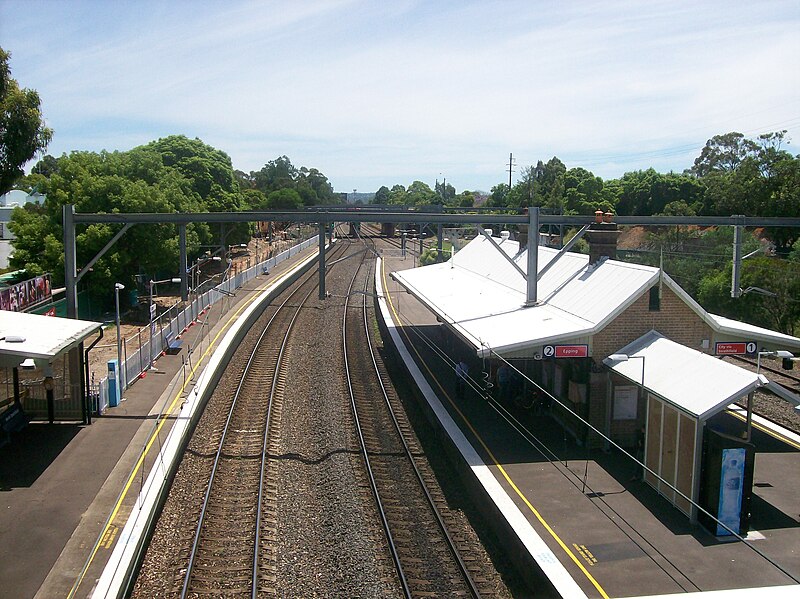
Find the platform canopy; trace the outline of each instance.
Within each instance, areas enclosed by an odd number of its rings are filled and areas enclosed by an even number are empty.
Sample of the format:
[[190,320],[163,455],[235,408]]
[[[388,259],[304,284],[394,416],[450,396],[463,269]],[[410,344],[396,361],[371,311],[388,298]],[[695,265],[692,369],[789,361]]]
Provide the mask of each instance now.
[[[668,339],[656,331],[651,331],[602,361],[614,371],[638,384],[684,412],[702,421],[707,419],[757,388],[767,384],[766,377],[736,366],[721,359],[692,349]],[[615,356],[627,356],[626,360],[614,359]]]
[[672,279],[655,267],[607,259],[591,264],[587,255],[567,251],[558,258],[558,250],[538,246],[538,265],[540,272],[556,260],[538,280],[538,304],[526,307],[527,285],[524,273],[527,269],[527,252],[518,242],[507,237],[495,238],[499,250],[483,236],[477,236],[447,262],[394,272],[390,275],[449,326],[483,357],[493,352],[510,357],[538,353],[544,345],[563,343],[589,343],[592,336],[604,328],[655,284],[662,284],[670,289],[718,335],[724,338],[753,340],[768,346],[800,348],[800,339],[708,313]]
[[[527,283],[525,279],[492,244],[479,235],[447,262],[393,273],[394,278],[483,355],[491,350],[504,354],[540,348],[543,344],[581,341],[601,329],[658,280],[659,269],[652,267],[609,260],[591,266],[587,254],[565,253],[538,281],[539,305],[525,308]],[[527,267],[527,250],[521,249],[518,242],[505,237],[497,240],[500,248],[524,271]],[[559,251],[539,245],[539,268],[543,268],[556,257]]]
[[0,311],[0,367],[16,367],[28,358],[50,362],[58,355],[75,347],[90,335],[102,327],[102,323],[8,311]]

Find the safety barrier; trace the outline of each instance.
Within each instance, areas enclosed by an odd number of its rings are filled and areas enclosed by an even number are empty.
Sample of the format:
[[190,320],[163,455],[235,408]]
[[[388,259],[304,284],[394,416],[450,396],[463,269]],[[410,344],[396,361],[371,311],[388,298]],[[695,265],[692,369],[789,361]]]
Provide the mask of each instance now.
[[[289,248],[282,252],[249,268],[234,274],[221,283],[206,291],[202,291],[202,285],[192,293],[196,296],[181,310],[181,301],[175,304],[153,321],[154,330],[151,338],[147,332],[138,334],[138,348],[129,356],[127,350],[128,340],[123,340],[123,360],[119,371],[122,376],[121,387],[123,391],[136,382],[151,367],[151,354],[153,363],[168,347],[168,339],[180,338],[194,323],[199,321],[208,309],[219,301],[229,297],[233,292],[258,275],[268,272],[279,264],[318,243],[318,237],[314,236]],[[97,384],[93,384],[90,394],[93,412],[99,415],[109,407],[108,378],[103,376]]]

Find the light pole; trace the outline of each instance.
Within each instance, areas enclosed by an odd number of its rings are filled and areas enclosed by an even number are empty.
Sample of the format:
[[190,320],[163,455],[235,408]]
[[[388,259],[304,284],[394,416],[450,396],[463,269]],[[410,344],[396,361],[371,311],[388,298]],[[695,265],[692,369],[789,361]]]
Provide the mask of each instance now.
[[119,292],[125,288],[123,284],[119,283],[115,283],[115,309],[116,323],[117,345],[117,356],[118,360],[117,365],[117,382],[121,392],[125,387],[125,381],[122,375],[121,343],[120,328],[120,317]]
[[148,369],[153,369],[153,336],[155,325],[154,321],[155,305],[153,302],[153,290],[155,285],[163,283],[180,283],[181,279],[177,277],[174,278],[155,281],[151,279],[149,282],[149,314],[150,332],[149,355],[149,364]]
[[641,385],[644,389],[645,375],[645,356],[641,356],[624,354],[612,354],[608,356],[608,359],[616,362],[620,362],[627,361],[631,359],[642,359],[642,368]]

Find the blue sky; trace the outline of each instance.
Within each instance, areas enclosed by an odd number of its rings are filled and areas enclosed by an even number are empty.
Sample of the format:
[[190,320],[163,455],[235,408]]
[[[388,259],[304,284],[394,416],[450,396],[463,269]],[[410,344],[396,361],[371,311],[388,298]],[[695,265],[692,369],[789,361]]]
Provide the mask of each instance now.
[[800,1],[635,1],[377,2],[346,0],[287,2],[153,2],[0,0],[0,45],[12,54],[11,73],[22,85],[39,91],[48,125],[56,131],[48,152],[56,156],[75,150],[124,150],[174,133],[195,137],[230,154],[235,168],[248,172],[285,153],[298,166],[316,167],[329,177],[336,191],[374,191],[380,186],[445,178],[458,189],[487,189],[506,180],[509,152],[519,168],[556,155],[570,167],[583,166],[606,179],[651,166],[662,172],[688,169],[709,137],[733,130],[752,136],[787,128],[793,154],[800,151]]

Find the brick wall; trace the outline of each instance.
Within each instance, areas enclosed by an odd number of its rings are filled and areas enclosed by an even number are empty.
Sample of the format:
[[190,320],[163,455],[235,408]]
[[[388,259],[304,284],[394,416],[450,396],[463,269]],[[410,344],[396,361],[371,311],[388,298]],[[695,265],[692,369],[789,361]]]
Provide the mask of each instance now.
[[[654,329],[671,340],[696,350],[713,354],[712,330],[687,304],[664,284],[659,310],[653,312],[649,308],[649,290],[644,292],[637,300],[592,339],[592,353],[596,363]],[[643,403],[640,399],[637,420],[611,421],[610,437],[624,446],[631,446],[635,441],[637,432],[644,424],[645,412]],[[591,403],[590,412],[592,424],[601,430],[606,431],[606,403],[611,400],[607,396],[607,375],[603,377],[603,383],[592,384],[590,398]],[[709,340],[709,347],[704,349],[702,345],[703,340]],[[599,446],[599,442],[592,438],[590,445]],[[615,380],[615,384],[625,384],[622,379]]]
[[702,348],[702,341],[712,339],[712,330],[689,306],[664,284],[659,311],[649,311],[649,291],[645,291],[635,302],[601,331],[594,336],[592,342],[592,353],[598,361],[654,329],[671,340],[696,350],[712,354],[713,348],[710,343],[707,349]]

